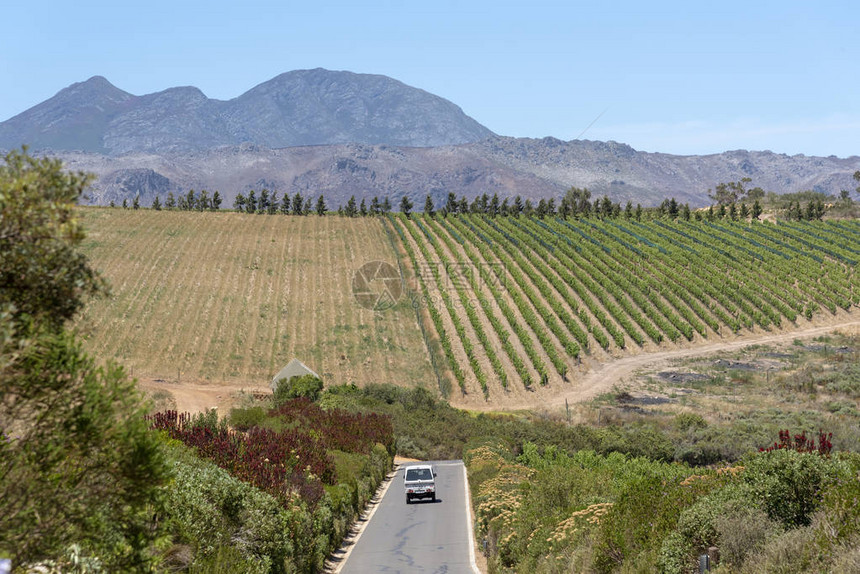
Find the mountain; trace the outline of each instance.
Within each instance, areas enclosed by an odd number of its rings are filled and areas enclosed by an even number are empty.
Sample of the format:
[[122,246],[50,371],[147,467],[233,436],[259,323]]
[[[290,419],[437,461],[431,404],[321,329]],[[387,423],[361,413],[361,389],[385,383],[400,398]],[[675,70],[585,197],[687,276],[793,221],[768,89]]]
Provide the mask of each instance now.
[[352,194],[358,199],[388,196],[396,206],[404,194],[420,207],[429,193],[438,206],[450,192],[472,199],[483,193],[505,197],[517,195],[534,200],[560,196],[571,186],[588,187],[595,196],[609,195],[615,201],[656,205],[669,196],[698,207],[708,203],[707,191],[718,183],[751,177],[754,185],[779,193],[811,189],[837,196],[840,189],[855,189],[852,173],[860,167],[860,158],[811,157],[760,152],[735,151],[703,156],[680,156],[640,152],[622,143],[493,137],[476,143],[422,148],[359,144],[304,146],[276,149],[250,145],[191,152],[163,154],[132,153],[121,156],[66,152],[58,155],[70,169],[94,172],[98,177],[90,195],[92,203],[105,204],[139,194],[145,206],[158,194],[163,202],[167,192],[180,193],[193,189],[218,190],[229,207],[236,195],[253,189],[309,196],[324,195],[330,207],[343,206]]
[[157,196],[197,189],[218,190],[229,207],[236,195],[253,189],[325,197],[333,208],[355,195],[358,199],[387,196],[396,202],[406,194],[420,207],[429,193],[439,204],[451,192],[471,199],[483,193],[538,199],[559,196],[571,186],[588,187],[595,196],[609,195],[615,201],[655,205],[670,196],[696,207],[708,203],[707,192],[717,184],[750,177],[753,185],[778,193],[813,190],[832,195],[857,187],[851,176],[860,166],[860,158],[813,157],[741,150],[701,156],[682,156],[638,151],[623,143],[580,140],[537,139],[496,136],[448,101],[384,76],[319,70],[288,71],[228,101],[209,99],[196,87],[177,87],[142,96],[129,95],[98,76],[64,89],[52,98],[0,124],[0,149],[11,149],[27,142],[35,152],[60,157],[70,168],[94,172],[98,177],[90,193],[91,202],[105,204],[139,195],[146,206]]
[[78,151],[115,155],[140,152],[169,153],[206,150],[221,146],[235,146],[248,143],[274,148],[345,143],[383,144],[410,147],[427,147],[471,142],[493,136],[491,131],[463,113],[461,109],[449,101],[384,76],[316,69],[287,72],[259,85],[229,101],[210,100],[196,87],[178,87],[142,96],[135,96],[116,88],[100,75],[70,86],[48,100],[0,124],[0,148],[11,149],[27,143],[33,150]]

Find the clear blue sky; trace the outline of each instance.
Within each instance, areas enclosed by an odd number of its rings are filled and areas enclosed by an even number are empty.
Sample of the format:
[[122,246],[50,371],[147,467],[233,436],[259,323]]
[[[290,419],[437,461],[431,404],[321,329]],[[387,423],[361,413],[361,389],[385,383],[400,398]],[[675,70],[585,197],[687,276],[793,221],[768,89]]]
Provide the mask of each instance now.
[[860,10],[856,2],[761,1],[679,2],[450,1],[280,1],[64,1],[49,0],[37,3],[5,2],[0,12],[0,121],[12,117],[74,82],[101,74],[121,89],[139,95],[179,85],[196,85],[211,98],[230,99],[284,71],[317,67],[387,75],[446,98],[499,135],[615,140],[645,151],[697,154],[744,148],[813,155],[860,155]]

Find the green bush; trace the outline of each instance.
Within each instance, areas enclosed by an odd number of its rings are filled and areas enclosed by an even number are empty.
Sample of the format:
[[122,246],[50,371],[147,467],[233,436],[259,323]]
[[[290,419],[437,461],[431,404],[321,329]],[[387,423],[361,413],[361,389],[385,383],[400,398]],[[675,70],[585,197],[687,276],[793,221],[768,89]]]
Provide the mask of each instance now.
[[758,501],[771,519],[779,522],[788,528],[809,525],[813,511],[818,507],[826,487],[834,482],[840,475],[844,476],[848,470],[847,466],[839,463],[837,459],[832,459],[809,453],[802,453],[789,449],[779,449],[771,452],[755,454],[746,458],[743,463],[745,468],[741,477],[753,500]]
[[252,427],[260,425],[267,418],[267,410],[258,405],[246,408],[235,408],[231,409],[229,416],[230,425],[236,429],[242,431],[246,431]]
[[765,544],[767,540],[782,532],[780,526],[768,518],[767,514],[760,509],[747,507],[738,509],[733,513],[717,516],[714,522],[716,530],[721,563],[736,568],[740,567],[748,555],[754,554]]
[[285,379],[278,379],[274,394],[274,401],[276,406],[280,405],[289,400],[297,398],[306,398],[314,402],[318,401],[323,388],[323,384],[322,380],[309,374],[305,375],[291,377],[288,381]]
[[[235,478],[212,463],[196,458],[190,450],[177,446],[170,450],[175,478],[166,491],[167,500],[165,521],[175,544],[189,544],[194,551],[192,566],[213,563],[214,557],[223,553],[222,547],[229,546],[236,550],[229,553],[229,562],[234,565],[241,559],[243,563],[241,571],[254,571],[287,572],[296,559],[296,549],[291,541],[290,525],[296,521],[274,498]],[[294,531],[291,536],[299,538]]]

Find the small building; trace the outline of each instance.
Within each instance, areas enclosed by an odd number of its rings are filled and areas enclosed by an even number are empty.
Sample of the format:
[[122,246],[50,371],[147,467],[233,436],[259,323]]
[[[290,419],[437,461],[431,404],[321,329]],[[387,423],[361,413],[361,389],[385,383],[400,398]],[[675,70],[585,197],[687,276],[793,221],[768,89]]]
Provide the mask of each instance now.
[[319,375],[308,367],[298,359],[296,357],[275,375],[270,384],[270,387],[273,392],[277,389],[278,381],[284,379],[288,381],[294,377],[308,375],[321,379]]

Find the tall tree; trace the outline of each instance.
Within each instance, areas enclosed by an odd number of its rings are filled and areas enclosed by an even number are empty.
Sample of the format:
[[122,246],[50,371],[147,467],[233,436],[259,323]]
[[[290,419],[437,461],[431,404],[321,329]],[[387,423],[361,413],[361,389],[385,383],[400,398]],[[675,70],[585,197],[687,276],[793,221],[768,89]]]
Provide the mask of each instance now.
[[380,203],[377,196],[375,196],[371,199],[370,208],[370,213],[375,216],[380,214],[381,210]]
[[523,210],[523,214],[527,217],[532,217],[534,214],[535,209],[534,208],[532,203],[530,199],[526,199],[525,204]]
[[270,195],[270,197],[266,212],[270,215],[273,215],[279,212],[279,202],[276,194],[273,191]]
[[102,559],[103,572],[150,571],[152,556],[149,547],[162,532],[151,516],[159,511],[158,493],[169,477],[157,435],[146,428],[142,398],[121,368],[110,362],[101,367],[87,355],[70,325],[89,297],[105,293],[105,283],[79,250],[85,235],[75,206],[92,177],[63,170],[59,160],[34,158],[14,150],[0,164],[0,348],[0,555],[11,558],[16,567],[51,558],[74,542]]
[[211,205],[211,209],[214,211],[218,211],[222,203],[222,198],[218,190],[216,190],[213,195]]
[[316,212],[318,216],[325,216],[327,209],[323,194],[318,197],[316,204]]
[[445,205],[445,209],[448,213],[453,215],[457,213],[459,204],[456,198],[456,196],[453,192],[449,192],[447,196],[447,200]]
[[165,204],[165,208],[169,210],[173,210],[176,206],[175,197],[172,191],[169,191],[166,198]]
[[383,200],[381,208],[383,213],[387,214],[391,212],[392,208],[392,206],[389,198],[386,196]]
[[288,192],[284,192],[280,205],[280,210],[281,214],[286,215],[290,213],[291,204],[291,200]]
[[302,212],[303,210],[303,215],[309,215],[311,212],[313,204],[312,205],[312,200],[310,196],[308,196],[305,200],[304,206]]
[[491,217],[495,217],[499,214],[500,206],[500,202],[499,198],[498,193],[494,193],[490,200],[488,208],[488,212]]
[[257,201],[255,192],[253,189],[249,191],[245,205],[245,209],[246,213],[255,213],[257,209]]
[[367,217],[368,213],[365,200],[366,199],[362,198],[359,208],[359,214],[363,217]]
[[136,210],[140,209],[140,207],[139,194],[136,194],[133,200],[132,206],[134,210]]
[[292,205],[293,215],[302,215],[303,205],[303,199],[302,195],[298,192],[296,192],[293,198]]
[[759,200],[755,200],[752,207],[751,212],[751,216],[753,220],[758,220],[763,211],[762,207]]
[[424,214],[430,217],[435,217],[435,210],[433,201],[431,195],[427,194],[426,197],[424,207]]
[[358,213],[355,196],[353,194],[349,199],[346,206],[345,211],[347,217],[355,217]]
[[263,189],[260,194],[259,201],[257,207],[257,213],[262,214],[267,212],[269,208],[270,201],[269,196],[269,192],[267,189]]
[[152,205],[152,209],[156,211],[160,211],[162,206],[158,195],[157,194],[153,201]]
[[413,207],[413,203],[409,200],[408,196],[404,195],[401,200],[400,205],[400,211],[409,219],[411,211]]
[[512,213],[514,217],[518,217],[520,213],[522,213],[524,209],[523,201],[520,195],[516,195],[513,204],[512,209]]
[[202,190],[197,201],[196,208],[199,211],[204,211],[210,209],[211,205],[210,200],[208,196],[208,192],[206,190]]
[[235,211],[242,212],[245,210],[246,198],[240,191],[237,195],[234,201],[233,207]]

